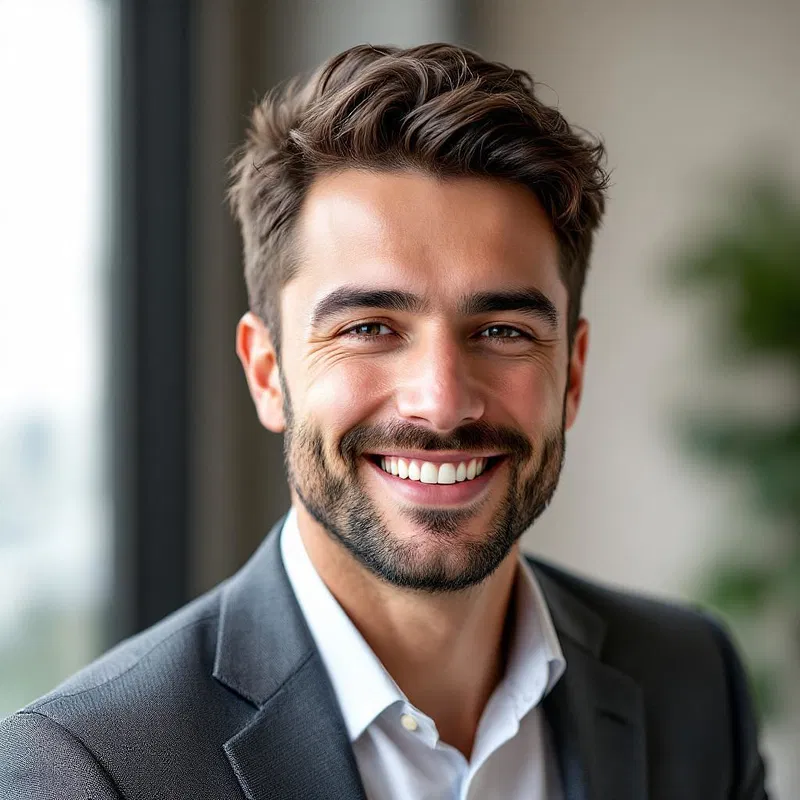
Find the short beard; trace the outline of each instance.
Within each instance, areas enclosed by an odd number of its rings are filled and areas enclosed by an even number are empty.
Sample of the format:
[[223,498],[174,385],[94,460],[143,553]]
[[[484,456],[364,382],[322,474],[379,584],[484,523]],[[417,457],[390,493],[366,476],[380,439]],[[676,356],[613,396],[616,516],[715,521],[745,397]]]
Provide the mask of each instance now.
[[[496,570],[522,535],[546,509],[555,492],[563,465],[565,446],[564,406],[560,426],[543,439],[532,476],[521,480],[522,470],[534,460],[535,452],[528,439],[509,427],[498,429],[481,422],[463,427],[444,438],[418,427],[401,424],[377,427],[365,426],[351,429],[342,439],[335,453],[327,452],[325,438],[321,430],[310,423],[295,424],[288,396],[284,391],[284,411],[287,425],[283,444],[288,481],[311,516],[362,565],[380,579],[396,587],[436,593],[461,591],[482,582]],[[467,539],[458,535],[489,497],[467,508],[446,509],[411,506],[401,510],[412,526],[425,530],[418,541],[395,538],[383,516],[360,485],[359,468],[364,454],[396,449],[439,450],[495,450],[505,453],[505,465],[509,470],[509,487],[481,540]],[[334,470],[335,461],[343,466]]]

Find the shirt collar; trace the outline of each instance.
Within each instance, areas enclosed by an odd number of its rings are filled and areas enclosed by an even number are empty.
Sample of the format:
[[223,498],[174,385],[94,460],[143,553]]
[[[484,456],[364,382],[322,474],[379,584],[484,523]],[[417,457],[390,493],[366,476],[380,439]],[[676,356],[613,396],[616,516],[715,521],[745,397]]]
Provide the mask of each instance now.
[[542,699],[556,684],[566,670],[566,662],[542,591],[532,568],[521,552],[515,588],[516,612],[515,626],[504,678],[500,685],[509,692],[517,707],[519,720],[529,710],[540,703]]
[[341,710],[351,743],[357,739],[376,717],[396,701],[405,702],[406,698],[322,580],[313,565],[302,541],[297,524],[296,512],[293,507],[287,516],[281,535],[281,548],[284,565],[292,587],[329,676]]
[[[324,583],[311,562],[299,533],[296,512],[292,507],[287,516],[281,534],[281,553],[285,568],[297,600],[330,678],[351,742],[355,742],[374,720],[395,703],[408,704],[408,699],[392,678]],[[532,569],[524,557],[520,557],[516,588],[516,621],[505,676],[497,690],[508,692],[516,709],[518,719],[539,703],[563,674],[566,664],[545,600]]]

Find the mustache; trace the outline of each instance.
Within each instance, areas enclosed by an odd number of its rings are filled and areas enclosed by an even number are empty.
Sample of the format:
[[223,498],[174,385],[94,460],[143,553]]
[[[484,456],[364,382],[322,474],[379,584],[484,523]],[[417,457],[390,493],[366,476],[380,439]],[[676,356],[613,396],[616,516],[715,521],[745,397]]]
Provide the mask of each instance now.
[[359,457],[365,454],[397,449],[432,451],[463,450],[490,450],[503,452],[521,460],[532,457],[534,450],[530,440],[516,430],[505,426],[493,426],[482,420],[460,427],[445,435],[411,424],[397,421],[381,425],[360,425],[349,430],[340,440],[339,447],[341,455],[346,463],[353,465]]

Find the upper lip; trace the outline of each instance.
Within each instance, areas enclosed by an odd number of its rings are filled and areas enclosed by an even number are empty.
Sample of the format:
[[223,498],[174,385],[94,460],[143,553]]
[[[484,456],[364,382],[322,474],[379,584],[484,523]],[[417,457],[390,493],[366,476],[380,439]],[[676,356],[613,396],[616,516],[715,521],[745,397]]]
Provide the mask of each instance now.
[[451,463],[468,462],[473,459],[478,458],[487,458],[498,457],[504,455],[503,453],[492,452],[488,453],[460,452],[398,451],[386,451],[388,452],[373,453],[369,455],[381,457],[396,457],[403,458],[407,460],[426,461],[432,463]]

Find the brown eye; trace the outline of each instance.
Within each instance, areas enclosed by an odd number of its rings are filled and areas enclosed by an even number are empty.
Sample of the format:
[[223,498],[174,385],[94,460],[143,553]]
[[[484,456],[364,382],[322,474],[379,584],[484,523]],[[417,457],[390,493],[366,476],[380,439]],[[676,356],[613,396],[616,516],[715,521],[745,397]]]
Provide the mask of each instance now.
[[390,328],[384,324],[379,322],[362,322],[347,329],[341,334],[351,337],[365,339],[374,339],[386,334],[379,333],[380,329],[391,332]]
[[480,336],[482,337],[502,340],[517,339],[530,339],[531,337],[518,329],[511,326],[503,325],[494,325],[482,330]]

